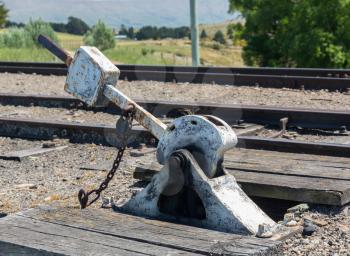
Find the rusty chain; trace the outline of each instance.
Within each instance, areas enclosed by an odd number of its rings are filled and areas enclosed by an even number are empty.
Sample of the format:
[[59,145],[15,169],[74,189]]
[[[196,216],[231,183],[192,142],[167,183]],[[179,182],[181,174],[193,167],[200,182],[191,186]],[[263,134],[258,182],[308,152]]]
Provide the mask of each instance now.
[[[121,163],[127,144],[128,133],[131,129],[134,116],[134,106],[125,111],[120,118],[120,121],[127,122],[127,128],[122,135],[123,137],[121,144],[118,150],[116,158],[113,163],[112,167],[108,173],[105,179],[100,185],[98,189],[90,190],[92,191],[87,192],[83,189],[80,190],[78,194],[79,204],[80,202],[81,209],[85,209],[91,205],[99,199],[102,192],[108,187],[109,183],[113,178]],[[93,194],[97,195],[89,203],[89,196]]]

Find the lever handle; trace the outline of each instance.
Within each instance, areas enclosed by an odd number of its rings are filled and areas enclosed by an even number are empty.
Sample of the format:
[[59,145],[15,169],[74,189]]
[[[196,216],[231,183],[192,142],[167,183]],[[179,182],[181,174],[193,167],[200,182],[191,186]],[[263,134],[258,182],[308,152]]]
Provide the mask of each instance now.
[[54,55],[64,62],[67,66],[70,66],[71,62],[72,62],[73,58],[69,53],[60,47],[50,39],[47,37],[43,35],[39,35],[38,40],[38,41],[41,45],[47,49]]

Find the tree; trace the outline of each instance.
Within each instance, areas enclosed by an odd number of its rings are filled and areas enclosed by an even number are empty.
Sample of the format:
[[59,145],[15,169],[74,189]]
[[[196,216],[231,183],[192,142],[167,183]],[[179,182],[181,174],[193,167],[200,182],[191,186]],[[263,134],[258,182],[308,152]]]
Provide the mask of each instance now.
[[122,24],[118,34],[120,35],[124,35],[127,36],[128,35],[128,31],[125,25],[123,24]]
[[154,39],[158,39],[158,28],[156,27],[148,26],[144,26],[146,27],[142,27],[136,34],[137,41],[138,40],[143,40]]
[[200,35],[201,40],[202,39],[206,39],[208,36],[205,30],[206,29],[203,29]]
[[3,27],[6,23],[8,16],[8,9],[6,9],[5,4],[1,2],[0,3],[0,27]]
[[227,27],[227,37],[232,40],[234,40],[235,26],[234,28],[235,24],[229,24]]
[[7,28],[14,27],[21,28],[25,27],[25,24],[21,22],[17,23],[18,22],[6,21],[5,25],[3,25]]
[[225,44],[226,42],[224,35],[224,33],[220,30],[218,30],[215,34],[213,40],[221,44]]
[[50,24],[54,31],[59,32],[66,33],[67,31],[67,25],[64,23],[50,23]]
[[135,37],[135,32],[133,27],[131,27],[128,29],[128,33],[127,34],[130,39],[134,39]]
[[66,26],[66,29],[68,33],[73,34],[79,35],[83,35],[90,29],[88,25],[82,20],[78,18],[74,17],[69,17],[68,20],[68,22]]
[[96,47],[103,51],[104,50],[110,49],[115,47],[115,40],[113,30],[107,27],[103,22],[99,20],[95,26],[85,34],[84,39],[84,43],[87,45],[95,46]]
[[350,68],[350,33],[349,29],[350,21],[350,1],[346,0],[319,1],[315,0],[304,0],[300,1],[290,0],[229,0],[230,4],[230,11],[235,12],[239,11],[245,20],[245,24],[241,32],[240,38],[245,40],[247,44],[244,48],[243,57],[247,65],[271,66],[306,67]]

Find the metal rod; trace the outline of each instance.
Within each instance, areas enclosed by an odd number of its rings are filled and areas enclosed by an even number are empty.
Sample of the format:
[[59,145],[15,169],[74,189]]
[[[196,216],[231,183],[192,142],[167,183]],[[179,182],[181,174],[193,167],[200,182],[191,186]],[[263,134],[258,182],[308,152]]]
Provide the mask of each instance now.
[[111,101],[119,107],[124,110],[128,108],[128,106],[134,106],[135,110],[135,115],[134,119],[141,125],[151,133],[158,139],[160,139],[164,133],[168,126],[166,125],[135,102],[111,85],[106,85],[104,91],[104,95]]
[[191,31],[192,51],[192,65],[194,66],[198,66],[200,65],[200,61],[199,42],[198,26],[197,13],[197,0],[190,0],[190,4],[191,24]]
[[66,51],[60,47],[50,39],[47,37],[43,35],[39,35],[38,40],[39,43],[44,47],[49,50],[52,54],[56,56],[61,60],[68,66],[70,65],[73,59],[71,55]]

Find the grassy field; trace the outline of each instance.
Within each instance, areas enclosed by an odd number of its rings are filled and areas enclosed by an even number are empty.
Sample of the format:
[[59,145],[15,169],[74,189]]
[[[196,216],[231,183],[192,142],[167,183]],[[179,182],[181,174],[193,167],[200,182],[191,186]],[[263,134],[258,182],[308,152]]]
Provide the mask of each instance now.
[[[113,62],[123,64],[167,65],[191,65],[191,42],[188,40],[176,40],[166,39],[168,40],[126,41],[117,41],[115,49],[110,49],[104,52]],[[213,41],[208,40],[201,43],[201,61],[203,65],[214,66],[243,66],[240,48],[235,47],[221,46],[219,50],[215,49]],[[58,61],[56,57],[51,56],[45,49],[28,49],[0,48],[0,60],[7,61],[43,61],[54,62]],[[57,33],[61,45],[66,49],[73,54],[78,47],[83,44],[83,37],[79,36],[62,33]],[[225,29],[226,25],[216,25],[211,29],[206,26],[209,36],[220,27]]]

